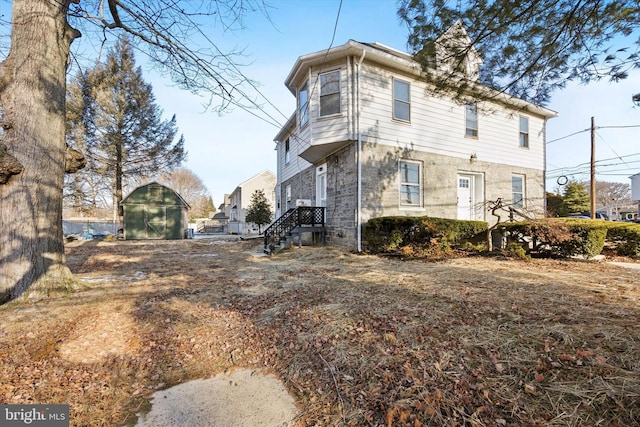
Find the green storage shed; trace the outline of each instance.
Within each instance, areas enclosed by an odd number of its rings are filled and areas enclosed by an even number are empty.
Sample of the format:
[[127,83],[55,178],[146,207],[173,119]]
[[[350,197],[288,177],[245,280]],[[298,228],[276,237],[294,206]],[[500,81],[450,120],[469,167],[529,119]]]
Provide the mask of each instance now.
[[124,216],[123,221],[124,240],[154,239],[182,239],[189,236],[188,223],[188,213],[189,205],[180,195],[170,188],[156,182],[153,182],[134,189],[122,202]]

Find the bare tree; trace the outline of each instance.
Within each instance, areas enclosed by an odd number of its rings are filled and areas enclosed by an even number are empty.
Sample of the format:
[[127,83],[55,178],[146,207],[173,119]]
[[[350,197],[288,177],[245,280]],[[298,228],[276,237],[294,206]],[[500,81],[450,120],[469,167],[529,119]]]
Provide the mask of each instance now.
[[65,263],[62,228],[62,191],[65,171],[78,171],[85,159],[65,145],[65,111],[66,73],[70,60],[70,46],[81,34],[78,29],[105,39],[114,34],[125,32],[137,39],[136,44],[166,74],[184,88],[220,101],[216,108],[223,109],[246,101],[242,87],[245,80],[234,61],[236,57],[220,50],[201,30],[202,26],[222,25],[225,29],[242,28],[242,16],[250,11],[265,10],[260,0],[228,0],[183,2],[172,0],[13,0],[11,16],[11,41],[9,53],[0,64],[0,124],[3,130],[0,141],[0,304],[12,300],[31,287],[47,289],[72,282],[73,278]]
[[178,193],[190,206],[189,216],[193,219],[207,217],[211,210],[215,210],[212,201],[210,204],[211,197],[209,191],[199,176],[189,169],[185,168],[178,168],[160,178],[159,182],[168,186]]

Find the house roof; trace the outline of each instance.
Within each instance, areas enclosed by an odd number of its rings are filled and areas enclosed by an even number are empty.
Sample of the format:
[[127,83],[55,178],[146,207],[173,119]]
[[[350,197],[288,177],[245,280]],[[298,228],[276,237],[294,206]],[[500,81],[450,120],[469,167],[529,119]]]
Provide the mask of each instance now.
[[[295,63],[285,81],[285,85],[293,95],[297,96],[297,90],[308,77],[310,67],[318,66],[350,56],[362,58],[368,62],[372,62],[413,75],[417,78],[421,77],[423,73],[421,65],[409,54],[379,43],[367,43],[350,40],[346,43],[329,49],[300,56]],[[481,84],[470,81],[476,91],[483,92],[497,102],[547,118],[557,117],[557,112],[512,96]],[[283,137],[286,130],[295,126],[295,112],[274,140]],[[474,48],[472,52],[476,53]]]
[[285,84],[292,94],[296,95],[297,89],[300,85],[307,77],[306,71],[313,66],[331,62],[351,55],[361,57],[364,51],[365,56],[368,61],[375,61],[396,68],[406,68],[407,70],[419,73],[420,69],[420,65],[412,59],[411,55],[392,48],[379,43],[364,43],[353,40],[349,40],[343,45],[334,47],[330,49],[316,52],[301,56],[297,60],[285,81]]

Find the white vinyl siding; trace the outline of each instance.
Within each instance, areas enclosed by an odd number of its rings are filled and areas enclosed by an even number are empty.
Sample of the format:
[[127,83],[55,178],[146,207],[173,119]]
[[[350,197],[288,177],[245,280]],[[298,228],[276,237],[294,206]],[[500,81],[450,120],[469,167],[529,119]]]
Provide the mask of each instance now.
[[340,71],[336,70],[328,73],[320,74],[320,116],[327,116],[341,113],[341,99],[340,76]]
[[[437,96],[431,96],[424,82],[412,81],[411,116],[411,126],[407,126],[401,121],[384,119],[393,115],[393,106],[388,100],[394,96],[388,80],[395,76],[391,71],[370,65],[362,66],[361,79],[362,98],[368,102],[361,112],[360,127],[364,140],[378,144],[411,149],[460,158],[467,159],[475,152],[479,162],[497,163],[525,168],[544,170],[544,119],[533,115],[529,116],[529,150],[522,150],[514,140],[519,128],[519,115],[504,107],[496,104],[491,104],[486,107],[491,113],[482,115],[482,144],[473,146],[471,151],[468,138],[464,137],[466,131],[465,118],[465,105],[461,105],[452,100]],[[314,141],[321,136],[314,131]],[[484,110],[479,103],[478,110]]]

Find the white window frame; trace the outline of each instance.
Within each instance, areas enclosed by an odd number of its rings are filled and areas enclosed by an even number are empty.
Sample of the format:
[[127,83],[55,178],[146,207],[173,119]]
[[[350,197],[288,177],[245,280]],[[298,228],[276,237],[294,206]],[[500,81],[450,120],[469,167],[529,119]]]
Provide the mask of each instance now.
[[[340,70],[336,70],[324,73],[319,75],[320,87],[320,117],[324,117],[339,114],[341,113],[341,81]],[[337,104],[337,111],[332,110],[326,111],[329,107]],[[328,102],[334,99],[337,94],[338,102]],[[332,83],[337,83],[337,90],[333,85]]]
[[[399,205],[402,207],[419,208],[423,206],[423,195],[422,162],[403,159],[398,162],[399,180]],[[408,176],[405,172],[407,166],[417,166],[417,182],[407,180]],[[416,192],[405,191],[405,187],[417,189],[417,196],[418,200],[415,202],[407,201],[407,197],[403,197],[406,193],[408,195],[415,194]]]
[[[392,115],[394,120],[398,120],[406,122],[410,122],[411,118],[411,83],[400,79],[392,78],[393,104],[393,111]],[[406,85],[407,91],[407,99],[399,98],[396,92],[396,83],[402,85]],[[396,108],[401,105],[406,105],[407,113],[407,117],[399,117],[399,108]]]
[[285,146],[284,154],[284,158],[285,164],[288,164],[290,161],[290,138],[286,138],[284,146]]
[[292,193],[291,186],[289,183],[285,188],[285,212],[289,210],[291,206]]
[[529,117],[520,115],[519,118],[519,146],[522,148],[529,148]]
[[[518,174],[512,174],[512,185],[511,183],[512,191],[512,206],[517,209],[525,209],[525,201],[526,189],[525,184],[526,180],[524,175]],[[517,193],[514,180],[520,180],[520,192]]]
[[478,112],[477,103],[469,103],[465,105],[465,137],[474,138],[478,138],[479,130],[478,121]]
[[[298,92],[298,120],[300,128],[304,127],[309,121],[309,101],[308,80],[300,88]],[[304,93],[304,99],[302,98]]]

